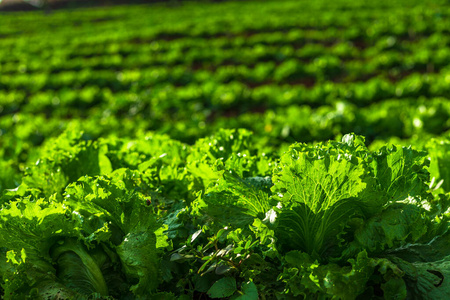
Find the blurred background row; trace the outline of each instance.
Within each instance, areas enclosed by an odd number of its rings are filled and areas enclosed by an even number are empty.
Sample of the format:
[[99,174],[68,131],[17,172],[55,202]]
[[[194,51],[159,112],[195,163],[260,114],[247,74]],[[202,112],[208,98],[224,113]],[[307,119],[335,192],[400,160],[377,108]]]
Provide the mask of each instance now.
[[84,2],[68,1],[72,9],[58,10],[52,3],[33,12],[0,12],[0,162],[17,174],[36,158],[35,152],[52,137],[58,136],[69,126],[76,126],[85,132],[86,139],[112,136],[134,138],[145,132],[153,131],[190,144],[223,128],[245,128],[254,132],[255,140],[260,146],[281,151],[294,141],[311,142],[340,138],[343,134],[351,132],[365,136],[369,145],[389,141],[407,145],[413,143],[418,147],[434,137],[448,137],[450,128],[450,6],[447,1],[389,0],[374,1],[295,1],[163,1],[157,4],[144,1],[134,5],[117,5],[120,1],[99,1],[100,7],[74,8]]

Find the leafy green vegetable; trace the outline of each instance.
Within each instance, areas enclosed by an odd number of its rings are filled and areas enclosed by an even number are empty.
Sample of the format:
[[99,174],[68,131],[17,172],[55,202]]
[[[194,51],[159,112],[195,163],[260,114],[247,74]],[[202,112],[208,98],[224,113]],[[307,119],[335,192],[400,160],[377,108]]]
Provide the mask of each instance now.
[[345,146],[347,145],[332,144],[321,148],[310,148],[304,145],[295,145],[281,158],[279,167],[275,170],[273,179],[274,183],[273,192],[279,200],[281,205],[276,232],[281,247],[286,251],[296,249],[304,251],[315,257],[323,255],[327,250],[337,245],[338,241],[336,237],[342,232],[347,222],[353,217],[362,216],[373,213],[381,209],[386,200],[381,197],[374,197],[377,192],[374,178],[370,176],[370,170],[367,165],[362,159],[335,146]]
[[26,256],[16,267],[12,260],[7,267],[6,273],[18,272],[19,276],[15,275],[13,281],[7,280],[5,284],[5,294],[34,293],[41,299],[56,292],[54,284],[69,295],[83,295],[87,296],[92,294],[120,296],[130,291],[136,295],[151,294],[158,286],[158,258],[156,252],[156,237],[154,233],[158,227],[152,212],[132,186],[135,182],[131,171],[122,169],[111,173],[111,177],[104,176],[97,178],[84,177],[79,182],[69,185],[66,189],[65,200],[60,204],[54,198],[52,203],[42,199],[29,203],[12,202],[2,210],[1,229],[1,241],[5,248],[17,253],[23,250]]

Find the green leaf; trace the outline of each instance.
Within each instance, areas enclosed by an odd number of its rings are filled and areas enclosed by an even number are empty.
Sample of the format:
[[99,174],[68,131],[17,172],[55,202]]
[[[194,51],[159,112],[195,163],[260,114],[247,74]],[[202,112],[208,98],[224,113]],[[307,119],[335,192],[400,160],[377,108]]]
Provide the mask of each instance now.
[[159,229],[155,231],[156,238],[157,240],[156,244],[156,248],[160,249],[165,248],[170,248],[171,244],[166,234],[164,233],[167,231],[168,227],[167,225],[164,225],[159,228]]
[[424,211],[418,205],[398,203],[390,206],[380,214],[370,219],[360,228],[355,231],[355,243],[360,245],[358,249],[364,249],[370,253],[378,253],[386,249],[400,247],[410,243],[416,243],[421,237],[427,233],[429,222],[424,215]]
[[433,189],[437,189],[441,188],[445,192],[450,192],[450,140],[447,138],[441,138],[437,139],[433,139],[427,143],[426,148],[429,154],[431,161],[429,170],[432,178],[434,178],[434,184],[430,187]]
[[91,255],[80,243],[73,239],[69,239],[58,245],[51,250],[51,255],[57,266],[57,271],[58,277],[64,285],[81,294],[88,295],[94,293],[98,293],[104,296],[108,295],[108,288],[106,284],[105,279],[100,269],[104,261],[108,259],[105,254],[100,252],[95,256]]
[[245,283],[242,284],[242,293],[244,294],[231,298],[234,300],[258,300],[259,298],[257,288],[256,286],[252,281]]
[[240,178],[233,171],[226,171],[214,186],[208,189],[207,194],[203,197],[203,201],[208,205],[203,209],[208,215],[212,217],[221,224],[225,226],[232,224],[236,226],[244,226],[252,223],[255,217],[260,217],[264,218],[265,214],[269,209],[269,198],[267,193],[251,184]]
[[[292,292],[294,296],[304,295],[307,298],[319,295],[325,298],[335,297],[339,299],[354,299],[363,293],[370,286],[380,284],[372,281],[375,270],[382,274],[385,278],[400,278],[403,274],[400,269],[390,261],[386,259],[372,258],[368,257],[367,252],[363,251],[357,254],[354,259],[349,259],[345,266],[340,266],[334,263],[320,264],[315,261],[313,262],[308,254],[297,251],[291,251],[286,256],[287,267],[281,275],[280,278]],[[406,293],[405,286],[400,286],[397,292]]]
[[429,165],[427,158],[426,152],[421,151],[417,151],[411,148],[391,146],[389,147],[385,146],[375,153],[371,166],[373,168],[374,174],[388,198],[392,202],[403,200],[409,197],[423,196],[428,187],[426,183],[429,179],[429,173],[425,167]]
[[217,278],[216,274],[212,273],[202,275],[196,274],[193,279],[195,287],[195,290],[204,293],[206,293],[211,287],[217,279]]
[[221,298],[228,297],[232,295],[233,295],[236,290],[236,281],[234,278],[230,277],[225,277],[215,282],[208,291],[207,293],[209,297],[214,298]]
[[121,259],[127,277],[137,279],[138,283],[132,286],[131,289],[136,296],[150,293],[155,290],[159,282],[158,259],[156,253],[156,238],[150,227],[148,230],[143,231],[133,230],[125,236],[124,240],[121,245],[118,246],[117,251],[118,254]]
[[397,258],[391,257],[391,260],[401,268],[405,273],[404,281],[405,281],[408,293],[408,298],[414,299],[416,298],[433,300],[431,299],[448,299],[450,296],[450,287],[447,281],[450,276],[450,256],[438,261],[426,262],[414,262],[410,263]]
[[[447,299],[450,295],[450,290],[449,286],[446,282],[450,276],[450,250],[449,246],[450,240],[450,230],[443,234],[435,236],[429,243],[412,243],[386,252],[385,256],[399,267],[405,274],[403,278],[408,292],[408,298],[435,299]],[[446,220],[447,228],[448,230],[448,220]]]
[[79,178],[86,175],[92,176],[99,175],[102,171],[109,171],[107,158],[99,152],[99,144],[85,139],[82,131],[77,130],[77,128],[69,128],[60,136],[50,141],[41,149],[40,158],[37,163],[29,168],[23,180],[29,187],[35,187],[41,189],[47,197],[56,192],[60,193],[68,183],[74,182]]
[[381,289],[383,290],[384,298],[385,299],[406,299],[407,297],[407,289],[404,280],[401,278],[394,277],[389,279],[386,283],[382,284],[381,285]]
[[187,169],[196,177],[202,180],[205,187],[218,178],[219,174],[214,169],[214,163],[218,160],[226,164],[227,168],[232,170],[241,177],[247,177],[251,173],[256,172],[257,168],[257,159],[251,155],[252,135],[249,131],[242,129],[221,129],[213,135],[207,138],[199,139],[192,148],[188,159]]

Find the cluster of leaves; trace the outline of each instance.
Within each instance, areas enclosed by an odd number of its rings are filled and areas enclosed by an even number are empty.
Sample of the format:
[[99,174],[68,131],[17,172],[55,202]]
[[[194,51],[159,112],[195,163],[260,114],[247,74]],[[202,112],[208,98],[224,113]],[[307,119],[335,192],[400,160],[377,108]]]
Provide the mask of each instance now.
[[0,31],[0,136],[0,167],[8,169],[8,174],[0,174],[0,186],[10,188],[20,181],[18,169],[47,138],[57,136],[70,124],[81,124],[84,131],[95,138],[113,135],[135,138],[136,128],[170,134],[172,138],[191,143],[222,128],[247,128],[272,145],[329,140],[348,132],[364,135],[369,142],[376,138],[398,137],[404,139],[419,135],[438,136],[450,129],[449,73],[450,49],[448,3],[442,0],[380,0],[369,5],[363,1],[335,0],[332,5],[326,0],[308,2],[291,0],[258,2],[188,3],[178,6],[153,5],[147,6],[106,7],[79,11],[56,11],[50,15],[31,13],[3,13]]
[[162,135],[146,134],[135,140],[110,138],[91,141],[80,131],[71,130],[45,144],[37,154],[38,162],[28,166],[17,189],[0,191],[0,270],[2,291],[4,299],[185,299],[224,298],[243,300],[317,298],[352,299],[366,297],[377,299],[406,298],[441,299],[450,297],[449,204],[448,139],[434,140],[427,142],[428,153],[407,147],[386,145],[373,151],[367,150],[363,137],[351,134],[343,136],[342,140],[311,145],[296,143],[283,153],[255,146],[252,133],[245,130],[222,130],[212,137],[200,139],[191,147]]

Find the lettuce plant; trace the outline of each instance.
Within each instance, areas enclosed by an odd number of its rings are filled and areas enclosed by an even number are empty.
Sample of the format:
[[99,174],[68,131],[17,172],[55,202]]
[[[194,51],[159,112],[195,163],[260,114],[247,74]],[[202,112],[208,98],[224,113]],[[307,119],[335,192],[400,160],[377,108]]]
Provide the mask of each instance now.
[[159,280],[158,260],[156,252],[156,236],[154,232],[158,227],[153,212],[137,190],[138,178],[134,172],[124,169],[119,169],[109,175],[95,178],[85,176],[66,187],[64,201],[58,201],[54,198],[29,201],[12,201],[3,207],[0,219],[0,240],[8,261],[1,266],[5,281],[5,299],[16,299],[27,296],[42,299],[51,299],[58,297],[69,299],[86,297],[96,295],[104,298],[111,297],[122,297],[127,294],[139,296],[151,294],[157,287]]
[[408,260],[398,257],[399,253],[410,253],[414,249],[428,248],[433,242],[443,248],[448,236],[448,195],[436,201],[428,190],[429,175],[427,168],[429,163],[426,152],[417,151],[410,148],[388,145],[374,152],[367,150],[362,137],[347,134],[340,142],[330,142],[312,146],[305,144],[293,144],[273,168],[270,191],[251,184],[252,178],[241,178],[229,163],[217,169],[218,181],[211,184],[206,193],[198,202],[199,209],[212,218],[213,224],[235,228],[260,228],[252,231],[257,235],[270,235],[275,249],[285,267],[278,279],[286,283],[285,292],[292,295],[308,297],[321,294],[350,300],[363,293],[375,297],[378,293],[401,297],[415,297],[426,290],[409,289],[417,279],[417,273],[429,268],[420,278],[427,287],[426,292],[436,295],[447,295],[448,290],[439,283],[439,279],[446,278],[449,249],[442,248],[440,256],[432,263],[427,262],[430,258],[420,255]]

